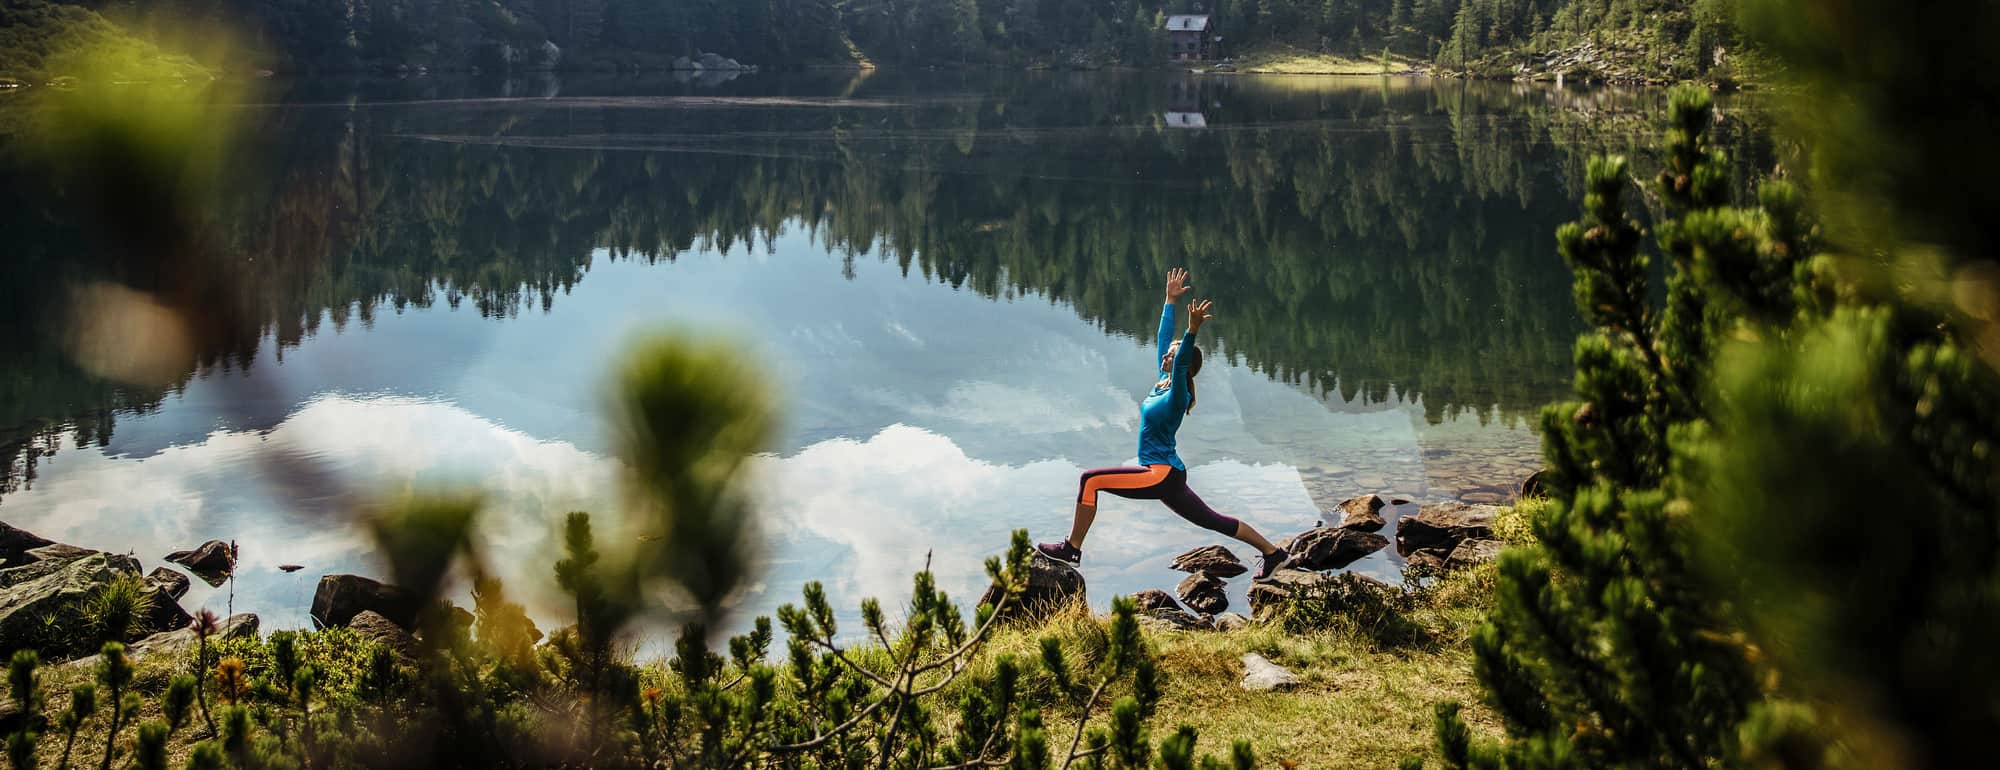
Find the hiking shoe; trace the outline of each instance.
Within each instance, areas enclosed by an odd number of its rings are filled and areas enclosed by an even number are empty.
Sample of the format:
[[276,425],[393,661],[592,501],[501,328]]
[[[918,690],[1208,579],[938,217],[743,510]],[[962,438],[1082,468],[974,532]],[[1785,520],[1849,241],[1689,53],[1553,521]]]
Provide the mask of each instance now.
[[1036,547],[1041,554],[1055,560],[1065,562],[1071,565],[1080,565],[1081,550],[1073,546],[1065,539],[1057,543],[1040,543]]
[[1266,582],[1281,568],[1287,565],[1291,560],[1289,553],[1281,548],[1262,557],[1260,568],[1252,582]]

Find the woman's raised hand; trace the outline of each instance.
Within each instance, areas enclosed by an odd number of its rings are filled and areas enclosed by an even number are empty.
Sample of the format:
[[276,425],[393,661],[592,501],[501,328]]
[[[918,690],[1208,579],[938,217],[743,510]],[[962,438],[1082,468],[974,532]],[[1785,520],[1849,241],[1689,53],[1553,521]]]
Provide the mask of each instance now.
[[1177,302],[1179,298],[1192,288],[1187,284],[1188,274],[1186,270],[1179,268],[1174,268],[1169,270],[1166,293],[1168,303]]
[[1190,303],[1189,314],[1189,332],[1195,332],[1205,322],[1214,317],[1210,311],[1213,304],[1212,300],[1197,300]]

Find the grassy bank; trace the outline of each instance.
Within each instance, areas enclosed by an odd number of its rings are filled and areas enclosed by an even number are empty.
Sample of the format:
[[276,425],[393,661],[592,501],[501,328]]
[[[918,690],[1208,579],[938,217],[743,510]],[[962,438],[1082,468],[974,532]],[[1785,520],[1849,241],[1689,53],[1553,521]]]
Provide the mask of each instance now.
[[1273,46],[1254,49],[1236,58],[1235,64],[1238,72],[1254,74],[1341,75],[1364,75],[1403,74],[1427,70],[1424,62],[1401,55],[1391,55],[1386,62],[1379,56],[1351,57],[1288,46]]
[[[1158,704],[1147,725],[1153,741],[1162,741],[1184,726],[1193,729],[1204,752],[1224,751],[1235,740],[1249,740],[1264,767],[1388,767],[1415,756],[1436,760],[1432,723],[1438,703],[1459,701],[1474,733],[1491,739],[1501,733],[1496,716],[1482,707],[1467,640],[1490,606],[1495,567],[1490,564],[1369,592],[1370,602],[1300,593],[1285,611],[1233,631],[1181,631],[1142,626],[1138,637],[1158,675]],[[445,697],[494,718],[501,734],[532,748],[581,724],[593,725],[620,745],[638,742],[626,706],[593,706],[580,693],[571,631],[511,660],[485,639],[463,638],[389,668],[377,643],[348,628],[217,641],[203,680],[222,724],[217,668],[239,670],[238,702],[247,708],[264,750],[282,756],[308,721],[342,737],[315,750],[338,766],[370,766],[370,756],[394,756],[410,722],[439,708],[439,670],[462,671]],[[1139,679],[1116,678],[1086,715],[1079,713],[1080,690],[1064,688],[1044,661],[1052,642],[1069,672],[1092,672],[1114,654],[1117,620],[1090,613],[1081,603],[1037,620],[998,625],[958,677],[951,679],[925,708],[938,710],[932,729],[948,743],[961,728],[954,705],[986,696],[1002,669],[1018,670],[1013,688],[1021,708],[1039,710],[1051,754],[1064,757],[1079,729],[1116,732],[1112,701],[1138,695]],[[166,719],[165,696],[175,675],[197,670],[193,650],[150,655],[136,662],[129,691],[139,694],[115,741],[119,766],[137,753],[135,724]],[[59,727],[73,687],[98,680],[99,658],[42,666],[43,724],[37,767],[57,768],[67,737]],[[669,701],[691,696],[680,660],[639,663],[626,686]],[[103,756],[109,725],[109,695],[100,685],[97,712],[77,730],[71,766],[86,766]],[[1245,654],[1256,653],[1296,674],[1301,684],[1282,691],[1252,692],[1239,686]],[[165,741],[166,767],[180,767],[207,733],[197,710]],[[759,709],[800,709],[814,686],[779,674]],[[730,664],[716,657],[719,674],[703,681],[728,682],[758,677],[759,653],[740,654],[731,644]],[[889,676],[891,656],[880,642],[857,642],[845,650],[848,659]],[[1495,524],[1497,538],[1523,542],[1529,510],[1515,510]],[[312,680],[309,696],[287,682]]]

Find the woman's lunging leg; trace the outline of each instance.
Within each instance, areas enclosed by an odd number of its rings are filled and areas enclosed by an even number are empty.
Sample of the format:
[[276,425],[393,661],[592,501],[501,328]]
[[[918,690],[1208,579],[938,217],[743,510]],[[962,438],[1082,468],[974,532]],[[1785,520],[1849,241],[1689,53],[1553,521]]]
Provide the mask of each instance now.
[[1084,472],[1079,478],[1079,488],[1070,534],[1067,540],[1059,544],[1043,544],[1038,546],[1046,555],[1071,561],[1080,559],[1080,549],[1095,519],[1098,493],[1107,492],[1126,497],[1146,499],[1158,497],[1157,489],[1172,469],[1164,464],[1146,467],[1117,467],[1096,469]]
[[1215,511],[1204,502],[1185,482],[1184,474],[1175,474],[1161,499],[1178,515],[1196,525],[1242,541],[1255,547],[1260,554],[1268,555],[1278,549],[1249,524]]

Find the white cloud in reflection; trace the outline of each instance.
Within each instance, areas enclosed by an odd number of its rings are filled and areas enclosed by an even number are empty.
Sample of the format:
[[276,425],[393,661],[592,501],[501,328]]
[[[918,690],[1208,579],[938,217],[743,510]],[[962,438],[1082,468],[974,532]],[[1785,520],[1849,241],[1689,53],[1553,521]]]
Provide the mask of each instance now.
[[[8,498],[7,519],[39,534],[88,547],[135,552],[151,567],[168,551],[210,538],[235,539],[243,546],[237,604],[264,613],[271,627],[302,626],[317,576],[334,572],[383,574],[365,534],[351,518],[304,515],[247,480],[257,478],[256,453],[280,446],[309,454],[357,489],[385,490],[460,485],[485,490],[490,503],[478,534],[490,565],[538,618],[549,621],[568,617],[550,574],[558,553],[556,524],[567,510],[611,513],[616,461],[565,442],[541,440],[448,403],[394,397],[362,398],[331,396],[312,401],[267,434],[217,432],[198,444],[171,447],[140,462],[90,452],[65,453],[32,492]],[[866,595],[898,608],[928,553],[942,588],[967,604],[984,586],[983,559],[1004,550],[1012,529],[1025,528],[1042,540],[1066,533],[1079,466],[1059,459],[1004,465],[971,458],[951,437],[899,423],[863,440],[831,439],[757,461],[770,558],[768,574],[744,593],[742,610],[762,614],[795,597],[806,580],[824,580],[844,616]],[[1179,520],[1158,503],[1105,498],[1085,567],[1095,603],[1142,588],[1171,588],[1175,576],[1163,567],[1174,552],[1219,540]],[[1310,519],[1313,507],[1290,466],[1219,462],[1194,469],[1195,485],[1213,506],[1273,531]],[[222,608],[223,597],[198,584],[186,605]],[[297,575],[278,572],[279,564],[305,565]],[[995,392],[972,394],[990,407]],[[1106,457],[1106,466],[1132,460]]]

